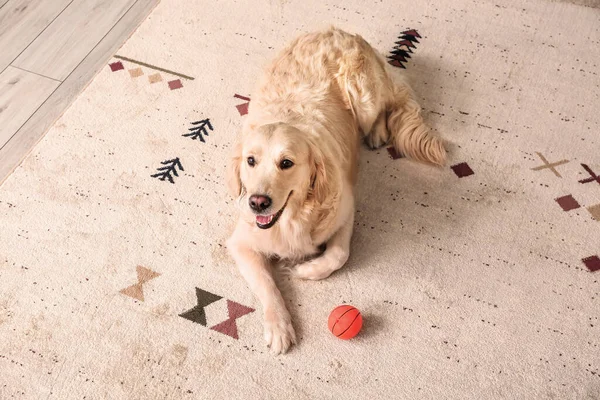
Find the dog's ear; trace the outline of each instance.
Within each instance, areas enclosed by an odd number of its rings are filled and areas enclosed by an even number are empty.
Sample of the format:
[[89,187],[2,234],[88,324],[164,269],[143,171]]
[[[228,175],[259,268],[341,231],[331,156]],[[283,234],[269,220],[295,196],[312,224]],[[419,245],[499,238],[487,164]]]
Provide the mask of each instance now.
[[242,193],[242,184],[241,180],[240,173],[242,154],[242,145],[240,140],[236,140],[236,142],[233,147],[229,162],[227,166],[226,175],[226,180],[227,184],[230,194],[234,197],[239,197]]
[[311,182],[310,192],[317,203],[322,203],[327,199],[330,189],[328,169],[327,167],[325,158],[322,152],[317,146],[316,144],[311,144],[310,147],[312,161]]

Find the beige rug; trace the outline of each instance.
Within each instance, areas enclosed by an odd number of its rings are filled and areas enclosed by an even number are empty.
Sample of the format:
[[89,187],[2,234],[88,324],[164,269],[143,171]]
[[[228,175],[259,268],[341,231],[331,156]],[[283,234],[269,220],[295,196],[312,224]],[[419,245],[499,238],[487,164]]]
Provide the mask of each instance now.
[[[482,399],[600,399],[600,270],[600,218],[600,11],[567,3],[493,1],[411,2],[225,1],[220,2],[164,0],[0,189],[0,399]],[[410,59],[401,63],[414,82],[430,125],[452,143],[450,166],[438,170],[392,157],[386,150],[363,152],[353,253],[347,267],[323,282],[282,281],[301,343],[286,356],[274,358],[263,345],[260,309],[223,247],[235,214],[222,181],[227,149],[240,128],[255,79],[263,64],[297,34],[333,24],[362,35],[382,52],[389,52],[403,30],[417,29]],[[327,332],[327,313],[341,303],[351,303],[363,311],[365,327],[359,338],[345,342]]]

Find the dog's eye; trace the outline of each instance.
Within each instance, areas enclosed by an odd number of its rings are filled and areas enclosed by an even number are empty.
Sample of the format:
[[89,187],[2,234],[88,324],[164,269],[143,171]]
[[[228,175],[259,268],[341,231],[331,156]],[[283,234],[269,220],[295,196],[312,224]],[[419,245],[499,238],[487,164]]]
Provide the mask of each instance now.
[[285,159],[281,161],[280,166],[281,169],[287,169],[291,168],[294,164],[291,160]]
[[249,166],[253,167],[255,165],[255,161],[254,157],[251,156],[247,158],[247,162]]

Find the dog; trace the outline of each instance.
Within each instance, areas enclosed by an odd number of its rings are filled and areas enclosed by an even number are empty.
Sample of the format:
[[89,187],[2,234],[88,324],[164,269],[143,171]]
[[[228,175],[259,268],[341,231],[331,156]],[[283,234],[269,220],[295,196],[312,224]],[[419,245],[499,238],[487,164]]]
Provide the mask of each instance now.
[[323,31],[301,35],[281,52],[266,69],[252,96],[246,121],[233,149],[227,170],[227,181],[230,192],[238,201],[240,216],[233,233],[227,242],[227,248],[248,285],[262,305],[264,317],[264,337],[273,354],[284,353],[297,341],[290,315],[272,274],[273,259],[286,260],[295,265],[291,271],[298,278],[313,280],[323,279],[342,267],[349,258],[355,211],[354,188],[357,178],[358,156],[361,140],[371,148],[378,148],[388,143],[404,155],[415,160],[438,165],[445,164],[446,154],[443,141],[430,133],[421,116],[421,109],[409,85],[405,81],[393,82],[386,61],[360,35],[352,35],[335,27]]

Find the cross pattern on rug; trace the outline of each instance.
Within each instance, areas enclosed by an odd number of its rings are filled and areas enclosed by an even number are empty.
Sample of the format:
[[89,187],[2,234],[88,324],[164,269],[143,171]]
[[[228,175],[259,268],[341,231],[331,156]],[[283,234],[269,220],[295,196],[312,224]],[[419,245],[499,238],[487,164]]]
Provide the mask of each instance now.
[[142,266],[138,265],[136,268],[138,282],[119,291],[120,293],[138,300],[143,302],[144,298],[143,285],[149,281],[161,275],[160,274]]
[[[235,339],[239,339],[238,330],[236,320],[243,316],[256,311],[254,309],[228,299],[225,299],[227,303],[228,317],[227,319],[208,328],[229,336]],[[197,304],[192,308],[178,315],[183,318],[199,324],[206,327],[207,325],[205,307],[222,299],[223,297],[196,287],[196,292]]]
[[562,177],[555,167],[562,165],[563,165],[569,162],[569,160],[564,159],[556,162],[550,163],[544,156],[544,155],[539,152],[535,152],[544,164],[540,166],[532,168],[532,170],[537,171],[539,171],[545,169],[550,169],[557,177],[562,178]]
[[594,182],[594,181],[600,184],[600,176],[596,175],[591,169],[588,165],[582,163],[581,165],[591,177],[586,179],[581,180],[578,182],[583,184],[587,183]]

